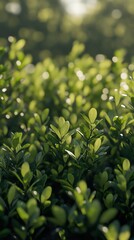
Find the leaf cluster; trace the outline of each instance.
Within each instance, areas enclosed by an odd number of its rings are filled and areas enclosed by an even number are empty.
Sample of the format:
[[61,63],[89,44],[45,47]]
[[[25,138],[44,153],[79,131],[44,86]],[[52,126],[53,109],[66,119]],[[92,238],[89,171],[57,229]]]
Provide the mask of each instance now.
[[134,237],[133,227],[134,205],[134,169],[133,158],[134,140],[133,136],[134,130],[133,110],[134,106],[133,99],[134,82],[128,78],[130,69],[132,71],[133,63],[128,65],[122,61],[122,57],[116,56],[117,62],[106,59],[96,61],[88,55],[79,56],[83,46],[75,43],[70,54],[66,57],[67,65],[60,68],[53,63],[52,59],[48,59],[35,65],[31,63],[31,58],[23,53],[24,40],[17,41],[13,38],[10,48],[1,50],[0,81],[1,94],[0,117],[1,128],[0,133],[0,239],[20,239],[24,240],[49,239],[65,240],[72,239],[87,239],[128,240]]

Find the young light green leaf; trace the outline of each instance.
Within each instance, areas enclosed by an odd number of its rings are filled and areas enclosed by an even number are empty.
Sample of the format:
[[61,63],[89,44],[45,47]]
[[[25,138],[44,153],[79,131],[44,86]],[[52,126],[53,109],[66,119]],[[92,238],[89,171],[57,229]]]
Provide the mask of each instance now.
[[68,132],[70,125],[69,121],[66,121],[62,126],[60,129],[61,137],[66,136],[64,135]]
[[41,203],[43,203],[50,198],[50,197],[52,193],[52,187],[51,186],[47,186],[43,191],[41,195]]
[[97,152],[101,145],[101,139],[99,138],[97,139],[96,140],[94,144],[94,151]]
[[35,113],[34,116],[35,119],[38,124],[41,125],[41,119],[38,113]]
[[79,157],[81,153],[81,149],[80,145],[77,145],[74,150],[74,152],[77,159]]
[[80,188],[82,194],[85,194],[87,190],[87,185],[85,181],[83,180],[82,180],[78,183],[78,187]]
[[16,50],[20,50],[24,47],[26,42],[25,41],[24,39],[19,39],[21,40],[17,41],[15,45],[16,49]]
[[30,172],[30,167],[28,162],[24,162],[21,167],[21,174],[23,178],[24,178],[27,173]]
[[18,214],[23,221],[26,222],[27,222],[27,221],[29,218],[29,216],[27,212],[21,207],[17,207],[17,210]]
[[95,108],[91,108],[89,111],[88,115],[89,117],[90,122],[93,123],[94,123],[97,117],[97,110]]
[[83,205],[84,197],[81,193],[81,189],[78,187],[77,186],[75,191],[74,189],[74,196],[76,203],[78,206],[79,207],[81,207]]
[[31,216],[34,214],[34,217],[36,214],[36,217],[40,215],[39,214],[40,212],[38,206],[37,208],[37,203],[36,199],[32,198],[30,198],[27,203],[28,215]]
[[50,126],[53,131],[58,137],[60,139],[61,139],[61,135],[59,130],[53,125],[51,124]]
[[98,200],[94,200],[91,204],[88,210],[87,211],[87,216],[90,224],[95,224],[101,212],[101,205],[99,201]]
[[32,198],[30,198],[27,203],[27,207],[28,209],[33,208],[35,208],[37,206],[37,202],[36,199]]
[[59,127],[62,127],[65,123],[65,119],[63,117],[59,117],[58,122]]
[[124,171],[128,171],[130,168],[130,161],[128,159],[124,159],[123,164],[123,169]]
[[120,226],[118,221],[115,220],[115,221],[111,223],[108,227],[102,227],[102,231],[104,234],[107,240],[114,240],[112,239],[117,240],[118,238],[118,234]]

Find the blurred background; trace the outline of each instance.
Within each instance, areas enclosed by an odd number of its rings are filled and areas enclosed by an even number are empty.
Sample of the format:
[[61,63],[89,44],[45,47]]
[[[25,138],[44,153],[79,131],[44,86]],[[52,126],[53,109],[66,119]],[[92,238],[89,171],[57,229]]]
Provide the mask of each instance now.
[[18,39],[22,38],[27,40],[27,44],[25,49],[26,53],[32,54],[34,62],[40,61],[47,56],[51,56],[58,61],[61,62],[64,57],[70,50],[74,41],[78,41],[85,44],[85,51],[94,56],[97,54],[103,54],[110,58],[113,56],[115,50],[122,48],[126,49],[126,58],[128,62],[133,57],[134,47],[134,42],[133,38],[134,34],[134,5],[133,0],[66,0],[0,0],[0,42],[2,45],[6,45],[9,36],[14,36]]

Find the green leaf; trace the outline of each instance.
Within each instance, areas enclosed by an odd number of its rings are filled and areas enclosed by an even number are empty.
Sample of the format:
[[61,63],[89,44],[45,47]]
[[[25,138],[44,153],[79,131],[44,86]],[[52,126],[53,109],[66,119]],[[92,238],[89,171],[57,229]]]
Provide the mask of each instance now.
[[119,235],[119,240],[129,240],[130,238],[130,234],[131,236],[130,231],[130,227],[128,225],[124,225],[121,229],[121,231]]
[[53,215],[55,218],[56,222],[58,226],[63,226],[66,222],[66,213],[64,209],[56,205],[52,206],[52,211]]
[[118,184],[117,185],[120,189],[121,190],[125,192],[127,188],[127,184],[126,179],[123,174],[120,174],[116,176]]
[[22,133],[19,132],[15,133],[12,137],[12,144],[15,149],[18,145],[19,144],[23,143],[22,142]]
[[78,187],[80,188],[82,194],[85,194],[87,191],[87,185],[85,181],[83,180],[82,180],[78,183]]
[[21,40],[17,41],[15,45],[16,49],[17,50],[21,50],[25,45],[25,40],[23,39],[19,39]]
[[19,138],[15,138],[12,140],[12,144],[15,149],[19,143]]
[[78,187],[76,187],[76,191],[75,189],[74,194],[75,200],[79,208],[80,206],[80,209],[83,204],[84,198],[82,194],[81,193],[81,189]]
[[28,210],[31,210],[31,208],[33,212],[35,208],[36,208],[37,204],[37,203],[36,199],[32,198],[28,200],[27,205]]
[[107,121],[108,125],[111,126],[112,124],[112,122],[109,116],[106,112],[104,112],[104,116],[106,121]]
[[68,131],[70,126],[70,125],[69,121],[66,121],[62,126],[60,129],[60,132],[62,138]]
[[47,186],[43,191],[41,195],[41,203],[45,203],[45,201],[49,199],[52,193],[52,187],[51,186]]
[[108,175],[107,171],[103,171],[105,172],[101,173],[101,177],[100,182],[103,187],[104,185],[108,180]]
[[29,218],[29,216],[27,212],[21,207],[17,207],[17,211],[21,219],[25,222],[27,222],[27,221]]
[[67,177],[69,182],[72,184],[74,183],[74,176],[70,173],[68,173]]
[[3,212],[4,212],[4,208],[0,203],[0,215],[2,211]]
[[101,212],[101,205],[99,201],[98,200],[94,200],[90,205],[89,209],[87,211],[87,216],[90,224],[95,224],[98,219],[99,216]]
[[106,207],[108,208],[112,207],[114,199],[114,197],[112,193],[110,193],[106,196],[105,203]]
[[130,168],[130,161],[128,159],[124,159],[123,164],[123,169],[124,171],[128,171]]
[[49,109],[47,108],[44,110],[43,111],[41,116],[43,123],[47,118],[49,113]]
[[108,209],[102,213],[100,220],[101,225],[102,224],[105,224],[112,220],[117,214],[118,210],[114,208],[110,208]]
[[9,190],[7,196],[9,206],[12,202],[15,196],[16,190],[16,189],[15,185],[12,185]]
[[97,152],[101,145],[101,139],[99,138],[97,139],[96,140],[94,144],[94,151]]
[[61,116],[58,120],[58,124],[60,128],[61,127],[65,124],[65,119],[62,117]]
[[38,124],[41,125],[41,121],[40,117],[38,113],[35,113],[34,116],[35,119]]
[[103,226],[102,228],[102,232],[103,232],[107,240],[117,240],[118,238],[118,234],[120,226],[119,222],[115,220],[115,221],[111,223],[108,227]]
[[58,137],[60,139],[61,139],[61,135],[59,130],[53,125],[51,124],[50,126],[53,131]]
[[74,150],[74,152],[77,159],[80,155],[81,153],[81,147],[78,145],[77,145]]
[[24,178],[26,174],[30,172],[30,167],[28,162],[24,162],[21,167],[21,174],[23,178]]
[[33,173],[30,171],[27,173],[26,174],[23,178],[23,183],[26,187],[28,182],[29,183],[30,183],[33,177]]
[[46,221],[46,218],[43,216],[39,216],[36,221],[33,225],[34,228],[38,228],[42,226]]
[[115,93],[114,98],[115,96],[115,102],[116,106],[118,106],[120,102],[121,96],[118,90],[116,89],[115,88]]
[[89,117],[90,122],[93,123],[94,123],[97,117],[97,110],[95,108],[91,108],[89,111],[88,115]]
[[81,114],[82,118],[89,124],[90,124],[89,118],[84,114]]

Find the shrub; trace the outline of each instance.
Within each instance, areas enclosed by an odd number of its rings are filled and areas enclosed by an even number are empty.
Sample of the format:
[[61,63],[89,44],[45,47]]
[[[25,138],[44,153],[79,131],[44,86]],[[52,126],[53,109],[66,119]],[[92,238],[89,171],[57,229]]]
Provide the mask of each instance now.
[[124,240],[133,239],[134,235],[133,231],[134,199],[133,191],[134,187],[133,147],[134,143],[133,133],[134,129],[133,110],[134,106],[133,95],[134,83],[132,78],[133,64],[128,65],[123,62],[123,52],[117,51],[111,61],[99,55],[95,60],[88,55],[82,55],[83,45],[75,43],[70,54],[66,58],[66,64],[60,69],[50,58],[33,66],[30,56],[25,56],[23,52],[24,40],[17,41],[10,37],[10,47],[6,49],[1,48],[0,82],[1,92],[1,104],[0,121],[1,125],[0,142],[0,239],[7,239],[73,239],[117,239]]

